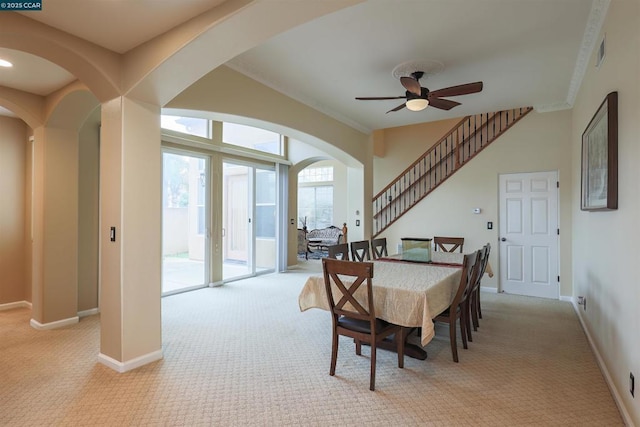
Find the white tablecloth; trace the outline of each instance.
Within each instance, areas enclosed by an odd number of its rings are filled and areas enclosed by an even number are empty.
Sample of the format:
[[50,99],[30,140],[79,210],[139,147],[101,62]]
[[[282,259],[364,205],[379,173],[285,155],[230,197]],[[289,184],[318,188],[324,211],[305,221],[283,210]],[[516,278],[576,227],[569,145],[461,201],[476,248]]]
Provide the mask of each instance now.
[[[376,317],[398,325],[422,328],[421,345],[425,345],[434,337],[434,327],[432,319],[448,307],[455,294],[461,275],[461,268],[454,266],[441,266],[434,264],[426,264],[392,261],[374,261],[373,293],[375,313]],[[329,310],[323,276],[310,276],[306,282],[299,297],[300,310],[304,311],[310,308],[318,308]],[[439,262],[455,262],[462,258],[462,254],[450,254],[452,259],[446,259],[434,256],[434,260],[442,260]]]

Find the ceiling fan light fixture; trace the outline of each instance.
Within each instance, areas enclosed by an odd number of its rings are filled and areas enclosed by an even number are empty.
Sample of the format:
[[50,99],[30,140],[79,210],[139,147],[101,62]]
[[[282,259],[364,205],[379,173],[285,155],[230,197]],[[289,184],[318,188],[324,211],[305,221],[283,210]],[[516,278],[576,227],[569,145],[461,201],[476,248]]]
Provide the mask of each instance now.
[[406,101],[406,108],[412,111],[421,111],[425,109],[428,105],[429,103],[427,99],[421,98],[414,98],[416,99],[411,99]]

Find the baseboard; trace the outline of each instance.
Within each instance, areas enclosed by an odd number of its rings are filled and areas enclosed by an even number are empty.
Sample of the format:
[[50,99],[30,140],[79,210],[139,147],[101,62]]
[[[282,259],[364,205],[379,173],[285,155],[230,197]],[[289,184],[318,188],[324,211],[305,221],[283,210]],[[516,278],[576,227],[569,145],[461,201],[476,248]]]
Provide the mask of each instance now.
[[70,325],[75,324],[79,322],[79,316],[74,317],[60,320],[43,324],[33,319],[30,320],[30,324],[34,329],[41,330],[48,330]]
[[559,299],[560,301],[569,302],[573,303],[573,297],[571,296],[564,296],[560,295]]
[[622,416],[625,425],[629,426],[633,426],[634,424],[628,411],[623,403],[623,400],[615,386],[615,384],[596,346],[584,321],[580,309],[582,307],[577,304],[577,300],[573,298],[569,298],[575,311],[592,350],[596,358],[599,367],[603,375],[616,404]]
[[498,289],[495,287],[491,287],[481,286],[480,289],[481,291],[486,292],[494,293],[498,293]]
[[97,314],[99,314],[99,308],[95,308],[91,309],[85,310],[78,312],[78,317],[81,318]]
[[14,302],[10,303],[0,304],[0,311],[8,310],[12,309],[21,308],[27,308],[31,309],[32,305],[30,302],[26,301],[17,301],[19,302]]
[[130,371],[139,367],[155,361],[163,359],[162,349],[136,358],[126,362],[121,362],[114,359],[101,353],[98,356],[98,361],[108,367],[120,373],[124,373]]

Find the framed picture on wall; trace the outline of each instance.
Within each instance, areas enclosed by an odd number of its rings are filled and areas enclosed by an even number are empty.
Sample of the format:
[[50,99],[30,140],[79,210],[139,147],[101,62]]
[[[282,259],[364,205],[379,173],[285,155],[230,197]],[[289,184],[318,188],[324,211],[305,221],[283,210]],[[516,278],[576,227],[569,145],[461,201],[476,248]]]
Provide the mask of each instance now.
[[581,190],[581,209],[587,211],[613,210],[618,208],[618,158],[617,153],[618,125],[617,92],[611,92],[606,97],[587,126],[582,136]]

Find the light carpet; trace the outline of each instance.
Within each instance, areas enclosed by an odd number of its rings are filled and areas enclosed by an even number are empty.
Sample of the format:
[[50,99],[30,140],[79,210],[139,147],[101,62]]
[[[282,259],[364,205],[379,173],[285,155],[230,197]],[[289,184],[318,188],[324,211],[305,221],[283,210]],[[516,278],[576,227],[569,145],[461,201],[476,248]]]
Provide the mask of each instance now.
[[319,271],[319,261],[302,262],[299,270],[250,279],[164,298],[162,303],[164,359],[121,375],[96,362],[99,349],[99,315],[84,318],[76,325],[48,331],[36,331],[29,326],[30,310],[18,309],[0,312],[0,426],[166,425],[171,426],[290,426],[359,425],[390,426],[617,426],[624,425],[570,303],[498,294],[483,294],[483,318],[468,350],[459,349],[460,363],[452,362],[446,326],[438,327],[436,338],[427,346],[428,360],[405,359],[405,369],[398,369],[396,355],[382,350],[378,352],[376,392],[369,391],[369,351],[365,348],[362,356],[355,356],[353,343],[342,338],[335,377],[328,376],[331,346],[329,313],[318,309],[300,312],[296,300],[308,274]]

